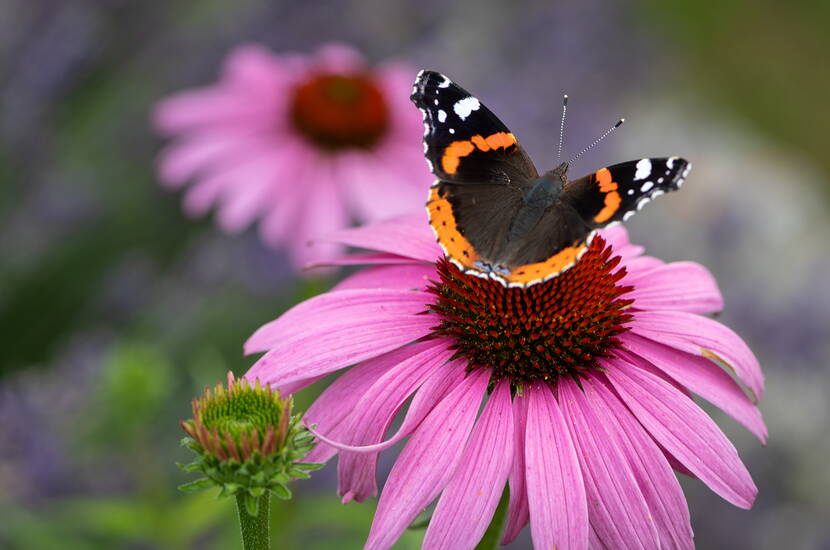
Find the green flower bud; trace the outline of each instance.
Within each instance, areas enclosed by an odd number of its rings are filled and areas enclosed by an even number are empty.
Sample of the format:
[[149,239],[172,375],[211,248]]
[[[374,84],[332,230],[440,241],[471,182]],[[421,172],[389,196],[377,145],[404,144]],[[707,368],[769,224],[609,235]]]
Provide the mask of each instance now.
[[184,491],[193,491],[216,486],[220,488],[220,496],[234,496],[243,501],[249,515],[256,517],[261,496],[272,494],[284,500],[292,497],[287,484],[292,479],[309,477],[308,471],[318,469],[323,465],[300,462],[314,446],[313,435],[301,424],[301,415],[291,415],[292,401],[290,397],[282,399],[279,393],[260,385],[259,380],[253,386],[246,380],[235,380],[233,374],[228,372],[227,389],[219,383],[212,391],[207,387],[204,395],[192,402],[193,418],[179,423],[188,436],[181,442],[198,456],[189,464],[179,466],[186,471],[197,471],[206,476],[179,487]]

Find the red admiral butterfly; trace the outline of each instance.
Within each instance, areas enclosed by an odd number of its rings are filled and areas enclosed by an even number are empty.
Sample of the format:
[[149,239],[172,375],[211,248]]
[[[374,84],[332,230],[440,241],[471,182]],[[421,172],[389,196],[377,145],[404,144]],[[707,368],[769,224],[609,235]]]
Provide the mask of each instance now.
[[626,219],[652,199],[666,192],[678,189],[691,168],[691,163],[678,157],[648,158],[616,164],[575,180],[567,180],[568,161],[541,176],[515,137],[499,119],[477,99],[442,74],[431,71],[420,71],[415,82],[411,99],[422,112],[425,124],[424,143],[425,156],[431,170],[438,178],[431,188],[427,207],[431,225],[447,257],[465,273],[498,281],[506,286],[526,287],[554,277],[571,267],[587,248],[597,230]]

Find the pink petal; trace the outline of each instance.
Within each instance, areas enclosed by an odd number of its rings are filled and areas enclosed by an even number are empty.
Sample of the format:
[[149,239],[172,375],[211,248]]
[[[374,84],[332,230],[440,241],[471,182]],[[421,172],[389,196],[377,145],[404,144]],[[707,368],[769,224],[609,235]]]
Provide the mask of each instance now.
[[633,258],[626,259],[624,263],[627,272],[627,276],[621,281],[621,284],[629,284],[629,278],[643,274],[665,265],[665,262],[659,259],[649,256],[642,256]]
[[[427,335],[435,324],[435,318],[430,315],[419,315],[424,309],[425,293],[392,291],[346,290],[321,295],[295,307],[302,308],[302,313],[291,310],[253,336],[246,345],[250,349],[257,349],[261,342],[269,341],[270,351],[257,361],[246,376],[259,379],[276,386],[337,370],[392,350]],[[294,322],[294,326],[286,326],[289,322]],[[332,308],[338,302],[342,306]]]
[[162,150],[157,161],[159,178],[164,185],[171,188],[179,188],[189,180],[217,165],[240,156],[248,156],[247,152],[252,148],[262,144],[261,138],[250,136],[247,132],[243,135],[238,132],[218,131],[200,132],[192,137],[183,138],[175,141]]
[[328,235],[326,240],[354,247],[388,253],[433,263],[442,255],[441,249],[437,244],[429,226],[425,213],[419,213],[374,223],[360,227],[342,230]]
[[424,290],[431,280],[436,280],[438,277],[433,266],[421,264],[408,264],[404,265],[385,265],[366,268],[345,279],[335,286],[332,290],[384,288],[401,289]]
[[580,549],[586,548],[588,541],[588,511],[585,486],[576,451],[566,420],[555,398],[546,384],[537,383],[525,389],[526,395],[520,398],[528,400],[528,410],[525,454],[527,490],[532,539],[535,548]]
[[352,253],[333,259],[327,259],[320,262],[311,264],[304,267],[311,268],[326,266],[337,266],[360,265],[372,264],[393,265],[399,265],[403,264],[410,265],[425,265],[422,261],[387,253]]
[[435,407],[404,448],[392,469],[381,494],[368,539],[364,550],[388,549],[394,543],[425,506],[434,499],[452,477],[458,466],[489,380],[490,370],[478,369],[471,374]]
[[721,497],[741,508],[750,508],[757,493],[757,489],[734,447],[716,425],[700,408],[670,385],[657,377],[617,359],[610,359],[605,362],[608,369],[607,376],[625,403],[651,435],[684,465]]
[[[348,370],[324,390],[305,413],[303,420],[306,425],[315,427],[319,432],[331,435],[338,434],[337,430],[365,393],[375,382],[380,377],[390,369],[409,358],[413,353],[412,346],[405,346],[385,354],[368,360]],[[311,462],[324,462],[336,454],[337,449],[319,442],[305,459]]]
[[[613,436],[631,468],[650,511],[663,548],[694,549],[693,538],[688,507],[680,485],[671,467],[658,446],[644,430],[631,413],[603,383],[592,379],[582,380],[583,387],[598,419],[606,428],[608,433]],[[599,399],[591,399],[594,392]]]
[[460,465],[447,485],[436,507],[424,538],[423,547],[435,550],[461,550],[474,548],[488,527],[500,499],[513,459],[513,424],[510,383],[502,380],[496,387],[476,424],[466,448]]
[[337,163],[337,170],[339,178],[348,191],[347,196],[351,208],[360,220],[376,220],[413,211],[414,206],[423,203],[427,195],[428,183],[421,192],[405,180],[401,181],[399,177],[386,166],[388,159],[383,158],[382,153],[362,152],[364,153],[345,153],[338,156]]
[[274,55],[270,50],[258,44],[250,43],[235,47],[226,57],[222,71],[222,78],[235,85],[260,93],[264,99],[272,101],[279,101],[287,92],[290,85],[294,84],[295,75],[289,68],[288,64],[281,63],[279,57]]
[[634,548],[658,548],[658,536],[652,517],[628,460],[613,435],[616,424],[607,417],[607,412],[596,392],[583,391],[571,379],[559,382],[559,395],[567,421],[571,429],[584,479],[591,522],[601,540],[608,546],[615,549]]
[[249,354],[267,351],[289,339],[303,336],[321,330],[323,326],[349,324],[360,325],[364,320],[377,322],[384,318],[387,322],[396,321],[426,311],[426,304],[432,303],[432,296],[425,292],[414,291],[365,289],[355,289],[329,292],[314,297],[293,307],[274,320],[260,327],[245,343],[245,353]]
[[763,395],[764,380],[758,361],[743,340],[730,329],[715,321],[692,313],[660,311],[637,311],[631,325],[633,332],[651,339],[692,354],[705,356],[721,360],[732,369],[741,381],[749,387],[757,400]]
[[[296,186],[296,181],[304,181],[312,176],[316,159],[316,153],[301,142],[293,140],[286,143],[286,149],[293,152],[284,158],[282,165],[282,175],[274,183],[274,195],[269,201],[269,207],[260,226],[260,234],[264,242],[277,249],[286,243],[291,243],[302,237],[297,234],[297,227],[300,225],[307,199],[307,193]],[[296,264],[295,267],[301,268],[304,264]],[[291,143],[290,150],[287,143]]]
[[518,398],[513,401],[514,431],[514,458],[509,477],[509,501],[507,515],[507,522],[501,543],[503,545],[507,545],[515,539],[529,520],[526,478],[525,479],[526,463],[525,457],[526,439],[527,409],[528,400]]
[[364,58],[357,50],[348,44],[333,42],[321,46],[315,53],[313,61],[316,71],[331,72],[345,74],[350,74],[365,71],[366,67]]
[[644,273],[640,273],[626,279],[625,283],[634,285],[635,289],[624,297],[635,299],[634,307],[644,310],[665,310],[684,311],[694,313],[710,313],[721,311],[723,307],[723,300],[714,278],[706,268],[693,262],[673,262]]
[[[624,347],[651,364],[662,370],[676,381],[720,408],[744,426],[764,443],[767,437],[767,429],[759,411],[743,391],[723,369],[711,361],[641,337],[628,332],[620,337]],[[631,357],[626,357],[632,365],[641,366]]]
[[[363,445],[379,443],[400,409],[412,393],[434,372],[447,362],[455,352],[449,349],[450,342],[442,339],[416,343],[409,347],[413,355],[386,372],[365,392],[346,421],[344,441],[352,445]],[[338,466],[339,478],[339,492],[345,504],[353,499],[359,502],[377,494],[375,474],[378,454],[342,452]]]
[[464,360],[458,359],[449,362],[440,370],[433,372],[420,389],[410,404],[403,422],[396,432],[389,438],[383,442],[371,445],[356,446],[346,444],[340,441],[346,437],[342,434],[330,437],[311,429],[312,433],[321,441],[339,450],[360,453],[374,453],[382,451],[391,447],[414,431],[439,402],[464,379],[467,364]]
[[274,126],[272,120],[278,106],[253,100],[250,94],[221,85],[213,86],[179,92],[158,102],[154,108],[152,116],[155,125],[159,132],[168,135],[173,135],[177,133],[212,127],[221,127],[231,129],[246,128],[250,131],[261,131]]

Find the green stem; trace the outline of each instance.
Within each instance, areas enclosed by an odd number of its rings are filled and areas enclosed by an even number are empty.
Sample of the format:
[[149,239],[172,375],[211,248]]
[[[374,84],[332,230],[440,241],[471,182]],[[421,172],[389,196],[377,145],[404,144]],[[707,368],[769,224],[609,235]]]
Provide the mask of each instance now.
[[500,543],[501,535],[507,516],[507,511],[509,500],[509,492],[506,487],[500,499],[499,504],[494,514],[490,524],[475,550],[494,550],[498,548]]
[[237,494],[237,505],[244,550],[270,550],[270,515],[269,511],[270,495],[267,493],[258,498],[257,515],[252,517],[248,512],[246,507],[244,494]]

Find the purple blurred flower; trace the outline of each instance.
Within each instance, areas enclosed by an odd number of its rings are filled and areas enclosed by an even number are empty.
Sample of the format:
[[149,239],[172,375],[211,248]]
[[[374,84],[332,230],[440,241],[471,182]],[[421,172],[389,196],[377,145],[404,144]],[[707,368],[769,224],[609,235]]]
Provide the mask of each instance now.
[[347,45],[329,44],[312,55],[276,55],[257,45],[239,46],[228,56],[219,82],[205,88],[181,92],[159,102],[152,116],[160,133],[176,139],[161,154],[158,165],[159,176],[165,187],[178,188],[191,184],[184,197],[184,208],[190,215],[202,215],[215,206],[219,225],[228,232],[240,231],[259,218],[262,238],[273,247],[286,247],[296,268],[337,251],[335,243],[319,247],[306,246],[311,237],[349,226],[353,219],[365,221],[400,213],[423,198],[432,179],[422,163],[420,116],[408,101],[414,70],[394,61],[369,69],[361,55]]
[[[721,497],[741,508],[750,508],[758,491],[731,442],[691,398],[693,392],[724,410],[763,441],[768,433],[756,405],[718,363],[726,364],[757,399],[763,393],[763,377],[757,360],[741,339],[727,327],[702,315],[721,310],[722,296],[708,270],[692,262],[663,263],[630,243],[623,227],[607,228],[571,270],[528,289],[502,287],[498,282],[464,275],[445,259],[421,215],[338,232],[335,242],[376,251],[354,255],[334,262],[377,264],[344,280],[334,290],[301,303],[255,333],[245,345],[248,353],[267,352],[246,375],[292,393],[332,372],[356,364],[324,391],[305,416],[324,440],[307,459],[324,462],[340,451],[339,492],[345,501],[362,500],[377,493],[375,474],[378,453],[410,435],[383,488],[366,549],[388,549],[426,506],[439,499],[424,539],[424,549],[472,549],[486,530],[507,482],[511,492],[504,543],[512,541],[529,521],[535,548],[694,548],[688,506],[673,469],[700,479]],[[384,442],[384,435],[411,396],[401,427]]]

